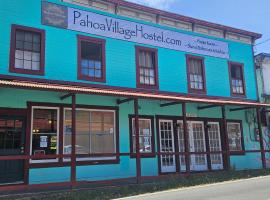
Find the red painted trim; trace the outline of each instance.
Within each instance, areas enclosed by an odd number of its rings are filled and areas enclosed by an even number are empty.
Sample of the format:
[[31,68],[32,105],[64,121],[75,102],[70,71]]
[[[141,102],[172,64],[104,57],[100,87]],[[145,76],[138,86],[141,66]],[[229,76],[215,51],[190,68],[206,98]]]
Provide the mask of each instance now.
[[183,123],[184,139],[185,152],[189,153],[185,156],[186,170],[186,171],[189,175],[190,171],[190,156],[189,151],[190,153],[189,142],[189,136],[187,124],[186,107],[186,103],[183,103],[182,106],[182,111]]
[[116,158],[116,160],[111,162],[115,162],[112,164],[116,164],[120,163],[120,138],[119,134],[120,136],[119,132],[120,134],[119,126],[120,128],[119,122],[120,124],[119,115],[119,107],[116,107],[115,110],[115,116],[116,120],[115,118],[116,132],[116,155],[117,153]]
[[[79,35],[77,36],[78,44],[78,59],[77,57],[78,63],[78,79],[80,80],[84,80],[96,82],[106,82],[106,61],[105,46],[106,40],[97,38],[94,38],[86,36]],[[83,75],[81,72],[82,72],[81,63],[81,42],[83,42],[84,41],[102,45],[102,58],[101,71],[102,75],[101,78],[92,77]]]
[[258,127],[259,131],[259,138],[260,136],[259,140],[260,144],[261,155],[262,165],[265,170],[266,167],[267,169],[266,162],[265,152],[263,152],[264,150],[264,141],[263,137],[264,137],[263,135],[261,121],[261,116],[260,109],[258,108],[256,108],[257,120]]
[[71,144],[72,148],[71,155],[71,180],[70,180],[73,186],[74,183],[76,183],[76,96],[74,93],[72,96],[72,120],[71,118],[72,125],[72,129]]
[[27,113],[27,109],[19,108],[8,108],[0,107],[0,115],[11,116],[22,116],[26,117]]
[[[229,68],[228,66],[229,72],[229,77],[231,92],[231,96],[239,97],[242,98],[246,98],[246,88],[245,77],[244,68],[244,64],[235,62],[230,62],[229,60],[228,64]],[[243,94],[235,93],[233,92],[232,83],[232,66],[239,66],[241,69],[242,78],[243,86]]]
[[[27,74],[34,75],[44,75],[45,71],[45,32],[44,30],[31,27],[29,27],[18,25],[14,25],[14,23],[11,27],[10,49],[10,60],[9,71],[15,73]],[[21,69],[15,68],[15,59],[16,39],[16,31],[18,30],[26,31],[28,32],[39,33],[41,37],[40,50],[40,68],[39,70],[35,70]]]
[[[186,61],[187,73],[188,89],[189,93],[205,94],[207,93],[206,84],[205,66],[204,61],[204,57],[196,56],[188,54],[186,54]],[[201,70],[202,70],[203,84],[203,89],[197,89],[191,88],[190,71],[190,61],[191,59],[198,60],[202,63]]]
[[225,169],[229,170],[230,168],[230,158],[229,145],[228,140],[227,125],[227,121],[226,116],[227,118],[226,111],[226,107],[224,106],[221,107],[222,117],[222,125],[221,138],[222,150],[226,152],[225,153],[223,156],[223,161],[225,168]]
[[107,2],[112,3],[113,3],[118,6],[123,6],[131,8],[148,13],[152,13],[157,15],[171,18],[185,22],[196,24],[209,27],[216,29],[221,29],[227,32],[231,32],[241,34],[248,36],[253,37],[256,39],[258,39],[262,37],[262,35],[257,33],[252,32],[231,27],[227,26],[202,20],[189,17],[182,15],[177,14],[161,10],[145,6],[130,2],[126,1],[112,0],[106,0]]
[[[51,159],[67,157],[71,158],[71,154],[67,154],[69,155],[61,155],[43,156],[38,156],[20,155],[14,155],[4,156],[0,156],[0,160],[18,160],[37,159]],[[227,152],[225,151],[205,151],[203,152],[161,152],[163,153],[159,152],[153,153],[157,156],[164,155],[183,155],[192,154],[196,155],[211,154],[216,154],[220,153],[224,154]],[[261,153],[259,152],[269,153],[270,151],[270,150],[242,150],[238,152],[249,153]],[[109,154],[112,156],[129,156],[132,154],[128,153],[121,153],[117,154]],[[36,163],[34,164],[30,164],[34,166],[35,165],[40,163]],[[66,167],[67,166],[71,165],[67,162],[67,163]],[[83,162],[81,161],[76,161],[79,162]]]
[[134,123],[135,127],[136,143],[136,173],[137,183],[140,183],[141,179],[141,154],[139,150],[140,150],[139,145],[139,112],[138,99],[134,99],[134,111],[135,121]]
[[[59,139],[58,144],[59,144],[58,147],[59,147],[58,151],[60,155],[63,155],[63,142],[64,136],[63,138],[64,132],[64,110],[62,106],[61,105],[59,112],[59,137],[58,141]],[[60,158],[59,161],[61,163],[63,163],[63,158]]]
[[[27,103],[27,113],[26,128],[25,145],[25,155],[30,156],[31,152],[30,153],[31,136],[31,124],[32,114],[32,110],[28,102]],[[25,160],[25,183],[28,184],[29,182],[29,173],[30,163],[30,159],[26,159],[28,160]]]
[[[144,158],[148,158],[155,157],[155,138],[154,121],[154,116],[146,115],[138,115],[139,119],[149,119],[151,124],[150,123],[152,133],[151,140],[152,147],[152,151],[148,153],[141,153],[141,157]],[[133,151],[133,138],[132,129],[133,131],[132,122],[133,118],[134,120],[135,115],[129,115],[129,130],[130,144],[130,148],[131,158],[135,158],[136,156],[136,152]]]
[[[158,90],[159,88],[158,70],[158,50],[153,48],[150,48],[142,46],[135,46],[136,62],[136,82],[137,88],[151,89]],[[154,53],[155,61],[154,65],[155,75],[154,74],[155,85],[149,85],[140,83],[140,74],[139,57],[139,52],[141,51],[146,51],[152,53]]]

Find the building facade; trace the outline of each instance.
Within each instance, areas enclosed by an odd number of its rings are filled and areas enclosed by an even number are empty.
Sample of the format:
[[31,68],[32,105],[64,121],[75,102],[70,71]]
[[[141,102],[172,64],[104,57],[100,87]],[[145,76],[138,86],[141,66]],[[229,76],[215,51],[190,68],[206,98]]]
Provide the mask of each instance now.
[[[268,78],[270,74],[270,54],[265,53],[261,53],[257,55],[256,54],[255,59],[257,76],[258,88],[260,102],[265,103],[269,103],[270,87],[269,78]],[[269,134],[270,130],[269,113],[269,109],[265,108],[266,109],[263,109],[261,114],[262,122],[262,126],[264,138],[264,148],[268,150],[269,150],[269,141],[270,136]],[[269,167],[269,161],[267,158],[266,161],[267,167]],[[268,158],[268,156],[265,157]]]
[[[133,179],[139,182],[145,179],[158,177],[169,174],[187,174],[195,172],[235,169],[258,169],[266,166],[266,161],[259,115],[261,108],[270,104],[258,102],[258,93],[253,55],[253,42],[262,35],[255,33],[191,18],[158,10],[119,0],[90,1],[92,0],[32,0],[26,1],[15,0],[0,2],[0,22],[1,26],[0,43],[0,156],[0,183],[5,185],[0,188],[38,186]],[[16,186],[5,186],[11,184]]]

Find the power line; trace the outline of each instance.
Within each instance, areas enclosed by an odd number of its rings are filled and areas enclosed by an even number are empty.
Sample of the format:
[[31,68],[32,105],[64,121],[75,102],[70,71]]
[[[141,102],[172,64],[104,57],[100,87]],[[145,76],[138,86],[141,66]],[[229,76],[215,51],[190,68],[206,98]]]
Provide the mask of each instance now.
[[257,46],[265,43],[269,41],[270,41],[270,38],[264,41],[254,45],[255,46]]

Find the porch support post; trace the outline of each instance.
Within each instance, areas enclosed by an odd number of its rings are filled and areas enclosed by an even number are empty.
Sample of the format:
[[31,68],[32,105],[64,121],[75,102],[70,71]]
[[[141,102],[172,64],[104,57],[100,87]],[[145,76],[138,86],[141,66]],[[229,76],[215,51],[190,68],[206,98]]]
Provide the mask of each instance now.
[[[224,145],[226,153],[225,153],[226,169],[229,170],[230,168],[230,154],[229,145],[228,138],[227,129],[227,125],[226,112],[225,105],[224,105],[220,108],[222,108],[222,117],[223,125],[224,141]],[[224,157],[224,154],[223,155]]]
[[186,103],[184,103],[186,102],[182,103],[182,109],[183,123],[184,139],[185,152],[186,152],[185,156],[186,170],[187,174],[191,173],[190,172],[190,157],[189,140],[189,136],[187,126],[186,108]]
[[260,147],[261,153],[262,166],[265,170],[266,166],[266,161],[264,149],[264,140],[262,131],[261,122],[260,108],[257,107],[256,109],[257,117],[258,126],[259,134]]
[[138,103],[138,99],[136,99],[138,98],[134,99],[134,109],[135,121],[135,125],[134,123],[135,127],[136,149],[136,173],[137,183],[140,183],[141,179],[141,159],[139,143],[139,120]]
[[71,144],[72,148],[71,157],[71,183],[72,185],[76,184],[76,96],[74,93],[72,96],[72,128],[72,137]]

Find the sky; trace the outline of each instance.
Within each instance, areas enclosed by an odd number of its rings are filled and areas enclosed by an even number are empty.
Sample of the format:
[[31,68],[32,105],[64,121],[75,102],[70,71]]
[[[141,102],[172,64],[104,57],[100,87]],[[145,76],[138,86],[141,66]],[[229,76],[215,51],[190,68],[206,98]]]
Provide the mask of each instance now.
[[175,13],[220,24],[242,29],[258,33],[263,34],[262,38],[256,41],[255,49],[255,54],[263,53],[270,53],[270,0],[127,0],[129,1],[141,4]]

